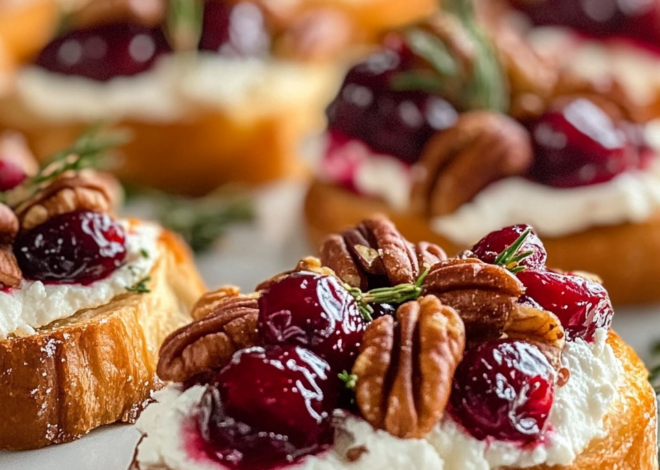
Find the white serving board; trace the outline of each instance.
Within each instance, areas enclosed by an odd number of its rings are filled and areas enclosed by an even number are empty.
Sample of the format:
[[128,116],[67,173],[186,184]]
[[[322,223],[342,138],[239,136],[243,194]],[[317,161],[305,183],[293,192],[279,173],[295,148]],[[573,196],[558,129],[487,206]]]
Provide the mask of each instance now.
[[[209,253],[197,260],[199,268],[210,289],[228,283],[237,285],[249,292],[261,281],[275,274],[292,268],[301,257],[314,252],[306,240],[301,215],[304,188],[298,184],[281,184],[259,192],[256,197],[258,220],[253,226],[236,227]],[[35,451],[17,452],[0,452],[0,470],[127,470],[140,434],[132,426],[124,425],[104,426],[78,441]],[[644,358],[655,339],[660,338],[660,306],[618,311],[615,317],[615,328]],[[148,207],[134,206],[128,211],[142,214],[150,212]]]

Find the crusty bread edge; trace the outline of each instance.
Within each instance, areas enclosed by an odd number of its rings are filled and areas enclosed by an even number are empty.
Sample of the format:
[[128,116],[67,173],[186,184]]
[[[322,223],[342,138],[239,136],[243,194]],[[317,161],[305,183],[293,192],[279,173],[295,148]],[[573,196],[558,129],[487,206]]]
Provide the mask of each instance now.
[[117,422],[133,422],[150,397],[150,392],[160,386],[155,373],[158,349],[165,336],[190,320],[188,313],[193,303],[206,289],[195,268],[189,251],[177,237],[164,231],[159,241],[161,255],[152,269],[148,286],[151,292],[142,294],[129,292],[119,295],[106,305],[77,312],[74,317],[44,327],[34,335],[0,341],[0,450],[32,449],[72,441],[101,425]]

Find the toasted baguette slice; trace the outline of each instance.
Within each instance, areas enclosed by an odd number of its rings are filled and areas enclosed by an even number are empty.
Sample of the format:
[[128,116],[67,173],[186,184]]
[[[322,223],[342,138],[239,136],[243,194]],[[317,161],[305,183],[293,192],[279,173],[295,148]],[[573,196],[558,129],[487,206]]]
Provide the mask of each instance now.
[[0,342],[0,449],[20,450],[37,448],[72,441],[101,425],[117,422],[133,422],[148,400],[152,390],[160,385],[155,374],[158,349],[165,336],[190,320],[188,313],[193,303],[205,290],[187,248],[172,234],[164,231],[159,241],[161,255],[150,272],[149,293],[142,294],[129,292],[115,297],[110,303],[96,308],[79,311],[72,317],[52,323],[40,329],[34,335],[7,339]]
[[[658,470],[657,449],[657,417],[656,396],[648,380],[648,371],[637,355],[616,333],[610,332],[608,342],[612,347],[617,358],[621,361],[624,371],[624,375],[619,388],[619,398],[611,407],[605,418],[604,425],[606,433],[605,438],[593,440],[571,465],[550,467],[543,465],[525,468],[529,470]],[[129,470],[189,470],[182,468],[169,468],[165,466],[140,466],[135,457]]]
[[[594,273],[602,278],[614,304],[627,305],[656,302],[660,300],[660,292],[656,281],[660,276],[660,210],[648,220],[640,223],[627,223],[605,227],[594,227],[578,233],[559,237],[542,237],[548,253],[548,265],[567,271],[578,270]],[[305,202],[305,214],[308,233],[312,243],[319,244],[327,234],[339,232],[358,223],[374,213],[383,213],[390,218],[405,237],[413,242],[428,241],[440,245],[452,256],[469,247],[458,245],[432,231],[428,219],[414,212],[396,211],[378,199],[357,195],[335,185],[324,183],[317,180],[312,183]]]

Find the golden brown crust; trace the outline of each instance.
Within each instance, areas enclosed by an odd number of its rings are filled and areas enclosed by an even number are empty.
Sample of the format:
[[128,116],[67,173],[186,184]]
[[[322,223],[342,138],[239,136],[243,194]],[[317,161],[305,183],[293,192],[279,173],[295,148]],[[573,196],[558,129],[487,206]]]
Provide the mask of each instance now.
[[190,320],[187,313],[196,297],[203,293],[204,287],[185,248],[169,234],[161,240],[162,254],[151,271],[150,294],[128,293],[119,295],[106,305],[94,309],[82,310],[72,317],[51,324],[41,329],[34,335],[0,341],[0,448],[13,450],[32,449],[75,440],[98,426],[118,421],[133,422],[146,403],[152,390],[159,385],[155,373],[159,344],[168,333]]
[[[594,273],[602,277],[614,304],[641,304],[660,300],[660,293],[656,280],[660,278],[660,211],[649,220],[642,223],[593,228],[573,235],[543,239],[549,255],[548,265],[565,270],[581,270]],[[413,213],[396,212],[379,200],[358,196],[335,186],[316,181],[311,184],[305,203],[305,211],[309,236],[316,245],[329,233],[334,233],[355,225],[365,218],[375,213],[383,213],[388,215],[404,236],[413,241],[426,240],[440,245],[449,255],[453,255],[468,247],[457,245],[432,231],[426,218]]]

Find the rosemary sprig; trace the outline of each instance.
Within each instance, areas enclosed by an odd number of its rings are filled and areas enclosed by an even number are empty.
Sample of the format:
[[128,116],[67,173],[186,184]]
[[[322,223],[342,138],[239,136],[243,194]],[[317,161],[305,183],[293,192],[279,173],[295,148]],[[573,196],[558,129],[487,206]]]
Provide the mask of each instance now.
[[167,30],[170,43],[173,49],[180,51],[188,51],[196,49],[200,39],[202,30],[203,8],[203,2],[198,0],[170,0],[169,4],[167,22]]
[[507,248],[496,257],[494,264],[502,266],[514,274],[518,273],[526,269],[526,267],[519,264],[520,262],[533,254],[532,250],[520,252],[522,246],[530,234],[532,229],[528,229],[523,233]]
[[411,27],[403,31],[404,39],[414,54],[423,60],[427,65],[403,72],[394,77],[392,85],[397,90],[418,90],[440,95],[452,102],[462,111],[473,109],[489,109],[503,112],[507,111],[509,103],[509,86],[491,43],[475,19],[473,0],[448,0],[443,3],[443,19],[435,27],[444,28],[444,32],[449,35],[461,34],[463,42],[470,41],[474,54],[470,59],[470,66],[466,67],[460,57],[454,55],[450,42],[434,32],[418,27]]
[[346,389],[351,390],[355,390],[357,383],[358,376],[354,374],[350,374],[348,371],[344,370],[344,371],[338,374],[338,378],[343,382]]
[[148,276],[136,282],[133,286],[127,286],[126,289],[127,291],[142,294],[150,293],[151,291],[147,285],[147,283],[151,281],[151,277]]
[[62,174],[71,170],[75,171],[90,167],[99,168],[100,160],[110,150],[128,141],[127,133],[120,131],[108,132],[103,124],[97,124],[89,128],[79,136],[77,140],[69,147],[62,150],[49,157],[43,164],[37,174],[28,180],[27,184],[37,185],[55,179]]
[[230,191],[223,191],[199,199],[180,197],[163,194],[156,195],[156,204],[159,208],[157,218],[162,225],[181,235],[194,252],[202,252],[210,248],[217,239],[223,236],[229,225],[237,223],[253,222],[255,215],[251,201],[245,197]]
[[347,285],[344,286],[355,299],[359,306],[360,312],[365,320],[369,322],[373,321],[373,307],[369,304],[381,304],[386,303],[399,304],[419,298],[422,292],[422,285],[429,271],[427,268],[420,276],[414,284],[402,284],[392,287],[378,288],[365,292],[358,288]]

